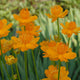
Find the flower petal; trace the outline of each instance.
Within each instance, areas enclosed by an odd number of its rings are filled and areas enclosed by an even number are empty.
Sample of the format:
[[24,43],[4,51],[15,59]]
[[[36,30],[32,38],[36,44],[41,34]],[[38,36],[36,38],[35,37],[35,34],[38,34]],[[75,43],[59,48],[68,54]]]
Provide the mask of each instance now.
[[61,18],[65,17],[68,13],[68,10],[65,10],[65,11],[61,13],[58,17]]

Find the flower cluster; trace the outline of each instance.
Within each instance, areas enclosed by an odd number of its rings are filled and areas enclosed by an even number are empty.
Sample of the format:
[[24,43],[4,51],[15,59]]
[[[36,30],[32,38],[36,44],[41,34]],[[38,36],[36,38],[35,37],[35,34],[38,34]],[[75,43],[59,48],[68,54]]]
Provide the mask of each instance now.
[[[9,31],[10,27],[11,29],[12,24],[13,23],[11,23],[7,25],[7,20],[5,19],[0,20],[0,57],[1,55],[0,60],[0,66],[1,64],[0,68],[2,66],[1,61],[1,60],[4,61],[3,59],[3,57],[4,59],[3,54],[9,51],[12,53],[8,56],[6,54],[5,58],[6,64],[11,65],[12,75],[12,78],[15,79],[16,79],[17,76],[15,75],[12,74],[14,74],[13,67],[12,65],[15,64],[16,66],[17,73],[18,77],[18,80],[20,80],[20,78],[17,64],[14,63],[17,63],[18,60],[17,57],[18,52],[17,54],[15,53],[14,55],[14,53],[16,50],[24,52],[24,56],[25,64],[26,67],[27,66],[27,61],[26,62],[27,58],[25,52],[28,52],[26,51],[30,49],[34,50],[37,46],[38,48],[38,46],[37,42],[39,41],[39,37],[38,37],[40,32],[42,32],[38,29],[40,29],[40,26],[35,26],[35,23],[34,22],[37,18],[37,16],[33,15],[35,16],[31,16],[30,13],[27,8],[26,9],[22,9],[18,15],[16,14],[13,15],[16,21],[17,19],[18,23],[19,21],[20,31],[16,31],[16,32],[19,36],[18,37],[14,36],[13,37],[12,35],[10,40],[5,39],[5,37],[8,35]],[[25,74],[27,74],[27,67],[26,68],[25,66]],[[34,53],[33,55],[33,61],[34,59]],[[28,80],[27,78],[29,77],[27,77],[26,80]],[[6,66],[5,67],[6,69]],[[6,71],[7,73],[7,70]],[[2,74],[3,76],[3,73]]]
[[[1,21],[0,19],[0,55],[2,55],[8,51],[12,49],[13,45],[13,44],[12,40],[10,40],[2,39],[2,38],[7,36],[10,31],[8,30],[12,27],[12,23],[9,23],[7,26],[7,20],[6,19],[2,19]],[[15,57],[11,55],[9,56],[5,56],[6,64],[10,64],[9,65],[13,64],[17,62],[17,58],[13,58]]]
[[[34,22],[37,18],[37,16],[31,16],[31,15],[28,9],[26,8],[25,10],[25,8],[21,10],[19,14],[15,14],[13,15],[15,20],[17,20],[19,22],[20,30],[16,31],[16,32],[18,35],[18,37],[12,36],[10,40],[6,40],[5,38],[8,34],[10,32],[9,29],[11,28],[12,24],[12,23],[7,24],[7,20],[5,19],[0,20],[0,57],[1,55],[0,60],[0,66],[1,64],[1,59],[3,58],[1,58],[4,54],[5,53],[8,51],[12,50],[12,53],[11,52],[12,55],[7,56],[6,54],[5,58],[6,64],[11,65],[17,63],[17,58],[17,54],[14,54],[15,51],[13,51],[14,50],[21,51],[25,53],[25,52],[30,49],[33,50],[38,47],[38,43],[37,43],[39,40],[40,39],[39,34],[41,32],[40,30],[40,26],[35,26],[35,23]],[[69,72],[67,69],[66,71],[67,67],[61,66],[61,62],[63,62],[63,61],[68,63],[70,61],[68,60],[75,59],[76,57],[76,53],[71,51],[73,50],[70,48],[69,47],[69,41],[68,44],[65,44],[65,43],[61,41],[60,34],[60,30],[59,22],[57,23],[58,25],[58,35],[57,40],[55,36],[54,35],[55,40],[43,41],[41,43],[40,42],[41,50],[45,52],[42,54],[44,54],[43,58],[47,58],[46,57],[50,59],[50,60],[56,62],[54,61],[59,61],[59,64],[55,65],[57,66],[50,65],[46,71],[45,69],[45,74],[47,78],[41,79],[44,80],[71,80],[68,76]],[[71,21],[73,22],[66,22],[65,25],[62,23],[60,23],[60,25],[61,25],[63,29],[61,31],[63,34],[67,35],[68,39],[70,39],[73,33],[77,35],[79,33],[80,29],[80,27],[77,27],[75,22]],[[48,17],[52,19],[52,22],[57,21],[55,20],[59,21],[59,18],[63,18],[68,14],[68,10],[63,11],[63,9],[60,5],[56,5],[51,7],[51,14],[47,14]],[[24,54],[25,66],[25,71],[27,78],[26,76],[26,80],[28,80],[27,69],[27,61],[26,61],[27,59],[26,54]],[[37,74],[35,61],[33,52],[32,50],[32,54],[34,65],[35,71],[37,78],[37,80],[39,80],[38,78],[38,74]],[[17,64],[16,65],[17,73],[19,79],[19,73],[18,71]],[[15,80],[16,79],[15,75],[13,75],[13,79],[15,76]],[[16,58],[14,57],[15,55],[16,57]]]
[[[55,39],[55,35],[54,34],[54,38],[56,41],[51,40],[49,41],[43,41],[40,43],[41,49],[42,50],[45,52],[43,54],[45,55],[42,57],[46,58],[47,57],[52,61],[57,61],[60,63],[55,67],[52,65],[50,65],[48,70],[45,70],[45,74],[47,78],[41,79],[44,80],[71,80],[68,76],[69,72],[65,70],[69,67],[67,66],[66,67],[66,68],[61,66],[61,62],[67,62],[67,64],[68,66],[68,60],[76,58],[76,53],[72,52],[72,50],[73,49],[69,48],[69,41],[68,44],[63,43],[60,39],[60,30],[59,22],[59,18],[63,18],[68,14],[68,10],[65,10],[63,13],[63,8],[59,5],[54,5],[56,6],[52,6],[51,9],[51,15],[49,14],[46,15],[50,18],[52,18],[52,22],[53,22],[57,20],[58,28],[58,35],[57,39]],[[73,22],[66,22],[66,23],[64,26],[63,23],[60,23],[61,26],[63,27],[62,32],[63,34],[67,35],[67,36],[70,40],[70,36],[71,37],[73,33],[77,35],[79,33],[80,29],[80,26],[79,28],[77,27],[75,22],[71,21]]]
[[39,39],[40,38],[36,36],[39,36],[39,32],[41,32],[39,30],[40,26],[35,26],[34,21],[35,20],[37,19],[37,16],[31,16],[27,8],[26,9],[22,9],[19,14],[20,15],[13,14],[15,15],[13,15],[16,20],[20,22],[19,23],[21,27],[21,31],[17,31],[17,32],[19,35],[19,37],[18,38],[14,37],[12,37],[12,41],[14,42],[13,48],[15,49],[19,48],[18,49],[24,52],[25,51],[30,50],[28,49],[33,49],[39,46],[38,45],[37,43]]
[[[15,32],[19,34],[19,37],[12,36],[11,39],[12,40],[1,39],[1,44],[0,55],[6,53],[6,52],[11,50],[12,48],[16,50],[17,49],[23,51],[23,52],[28,50],[31,49],[36,49],[34,48],[38,47],[37,41],[38,43],[39,39],[39,36],[38,38],[40,31],[40,26],[35,26],[35,23],[34,22],[37,18],[37,16],[31,16],[30,13],[26,7],[26,9],[22,9],[19,14],[20,15],[15,14],[13,15],[16,21],[17,20],[18,21],[21,29],[22,30],[18,31]],[[11,28],[12,24],[13,23],[11,23],[7,25],[7,20],[6,19],[2,19],[1,21],[0,19],[0,38],[7,36],[9,32],[8,30]],[[5,56],[5,58],[6,64],[11,65],[17,62],[17,58],[13,58],[15,57],[12,55],[8,55],[10,56]]]

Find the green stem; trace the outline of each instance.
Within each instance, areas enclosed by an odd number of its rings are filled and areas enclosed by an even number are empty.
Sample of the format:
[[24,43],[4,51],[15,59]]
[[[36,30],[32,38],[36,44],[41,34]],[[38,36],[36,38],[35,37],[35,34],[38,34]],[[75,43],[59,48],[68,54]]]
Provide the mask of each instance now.
[[[58,39],[60,42],[60,33],[59,30],[60,32],[59,25],[59,17],[57,20],[58,32]],[[61,63],[59,59],[58,64],[59,62],[59,66],[58,70],[59,68],[58,73],[58,80],[59,80],[60,76],[60,71]]]
[[14,78],[14,74],[13,67],[11,64],[12,75],[12,79],[15,80]]
[[[15,66],[16,65],[17,74],[18,76],[18,80],[20,80],[20,77],[18,67],[16,62]],[[17,57],[16,53],[15,56]]]
[[4,76],[2,67],[1,58],[1,56],[3,61],[3,59],[2,55],[3,57],[2,53],[1,44],[1,38],[0,40],[0,48],[1,52],[0,61],[1,72],[2,76],[2,80],[4,80]]
[[[60,42],[60,33],[59,30],[60,32],[59,25],[59,17],[57,20],[58,32],[58,39]],[[58,70],[59,68],[58,73],[58,80],[59,80],[60,76],[60,71],[61,63],[59,59],[58,64],[59,62],[59,66]]]
[[60,35],[59,28],[59,17],[57,20],[58,32],[58,39],[60,39]]
[[27,54],[25,50],[24,54],[25,64],[25,68],[26,80],[28,80],[28,76],[27,67]]
[[59,59],[58,63],[59,61],[59,65],[58,76],[58,80],[59,80],[60,76],[60,71],[61,63]]
[[38,80],[39,80],[39,77],[37,71],[35,60],[33,50],[32,51],[32,55],[34,66],[35,71],[37,79]]
[[[68,70],[68,62],[66,62],[66,70]],[[68,47],[70,43],[70,37],[68,40]]]
[[1,58],[0,56],[0,65],[2,77],[2,80],[4,80],[4,76],[2,67]]

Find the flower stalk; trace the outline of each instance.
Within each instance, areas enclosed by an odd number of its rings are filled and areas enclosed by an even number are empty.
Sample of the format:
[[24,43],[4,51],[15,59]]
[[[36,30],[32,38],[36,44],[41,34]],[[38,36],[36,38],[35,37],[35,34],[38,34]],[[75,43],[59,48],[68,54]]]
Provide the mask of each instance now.
[[[59,25],[59,17],[57,20],[58,32],[58,41],[60,41],[60,33],[59,30],[60,32]],[[59,68],[58,66],[59,69],[58,70],[58,80],[59,80],[60,76],[60,71],[61,63],[59,59],[58,64]]]
[[60,33],[59,30],[60,32],[59,27],[59,17],[57,20],[58,32],[58,38],[60,41]]
[[[18,67],[16,62],[15,66],[16,64],[16,67],[18,78],[20,80],[20,77]],[[17,57],[16,53],[15,56]]]
[[39,77],[37,71],[35,60],[34,55],[33,49],[32,51],[32,55],[34,66],[35,71],[37,80],[39,80]]
[[[2,55],[3,57],[2,53],[1,44],[1,38],[0,40],[0,48],[1,52],[0,61],[1,72],[2,76],[2,80],[4,80],[4,76],[3,72],[1,60],[2,62],[3,58]],[[1,58],[2,56],[2,60]]]
[[25,63],[25,68],[26,80],[28,80],[28,76],[27,67],[27,55],[26,51],[24,51],[24,55]]
[[2,80],[4,80],[4,76],[2,67],[1,58],[0,56],[0,65],[2,77]]
[[58,76],[58,80],[59,80],[60,76],[60,71],[61,63],[59,59],[58,63],[59,65]]
[[14,74],[13,67],[11,64],[12,75],[12,79],[15,80],[14,78]]
[[[68,70],[68,62],[66,62],[66,70]],[[68,47],[70,43],[70,37],[68,40]]]

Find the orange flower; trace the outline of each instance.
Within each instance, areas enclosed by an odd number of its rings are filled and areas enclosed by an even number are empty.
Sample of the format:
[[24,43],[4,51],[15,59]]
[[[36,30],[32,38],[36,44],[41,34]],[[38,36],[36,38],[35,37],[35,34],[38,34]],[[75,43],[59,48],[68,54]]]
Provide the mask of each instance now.
[[37,16],[31,16],[27,8],[25,10],[25,8],[21,10],[19,14],[20,15],[13,14],[15,15],[13,15],[16,20],[20,22],[20,24],[24,24],[23,25],[31,22],[37,19]]
[[19,35],[19,38],[13,37],[12,36],[12,40],[14,43],[13,48],[15,49],[19,48],[18,49],[22,51],[27,51],[29,49],[33,49],[39,46],[38,45],[37,43],[39,39],[39,37],[35,38],[33,38],[35,37],[27,33],[22,33],[24,34]]
[[70,59],[74,59],[76,57],[76,53],[72,52],[71,49],[72,48],[67,47],[69,46],[61,42],[57,42],[57,43],[53,41],[48,42],[50,41],[44,41],[40,43],[41,47],[41,49],[46,53],[42,53],[45,55],[42,57],[49,57],[51,59],[49,60],[56,61],[58,60],[67,62],[69,58]]
[[8,55],[10,56],[5,56],[6,64],[11,65],[17,62],[17,58],[16,58],[12,55]]
[[[50,65],[46,71],[45,69],[45,74],[47,78],[41,79],[44,80],[58,80],[58,71],[57,67],[55,67],[52,65]],[[69,72],[65,70],[67,69],[65,67],[61,67],[60,70],[60,76],[59,80],[71,80],[68,76]]]
[[15,15],[13,15],[15,19],[19,21],[20,26],[23,28],[24,27],[25,27],[25,31],[22,29],[22,31],[16,31],[20,34],[22,34],[22,33],[26,31],[32,35],[37,36],[39,36],[39,32],[42,32],[38,30],[40,29],[40,26],[35,26],[34,22],[33,21],[37,19],[37,16],[31,16],[27,8],[26,9],[22,9],[19,14],[20,15],[13,14]]
[[63,8],[59,5],[54,5],[56,6],[52,6],[51,9],[51,15],[49,14],[46,15],[50,18],[52,18],[52,22],[55,22],[53,21],[57,20],[57,18],[61,18],[65,17],[68,13],[68,10],[65,10],[63,13]]
[[68,37],[72,37],[71,36],[73,33],[77,35],[77,34],[80,30],[80,27],[77,27],[75,22],[66,22],[64,26],[61,22],[61,26],[63,27],[62,32],[62,33],[67,35]]
[[34,23],[30,23],[25,26],[25,31],[23,26],[21,29],[21,31],[18,31],[16,32],[20,34],[28,32],[30,35],[39,36],[39,32],[42,32],[40,31],[39,30],[40,26],[35,26]]
[[7,25],[7,20],[6,19],[2,19],[1,21],[0,19],[0,38],[3,37],[7,36],[10,31],[7,30],[10,29],[12,25],[12,23],[11,23]]
[[[6,53],[7,51],[11,50],[12,46],[13,46],[13,42],[11,40],[1,39],[1,45],[2,53]],[[1,49],[0,51],[0,56],[1,54]]]

